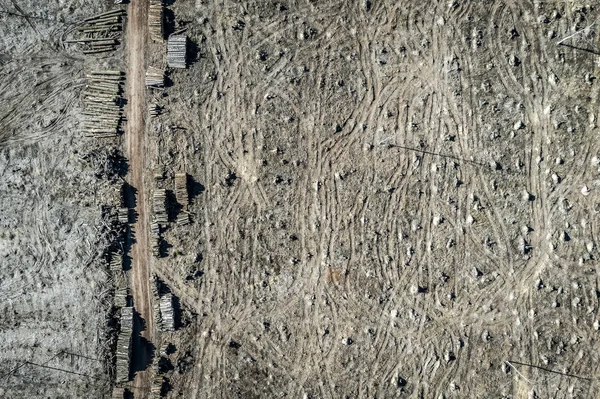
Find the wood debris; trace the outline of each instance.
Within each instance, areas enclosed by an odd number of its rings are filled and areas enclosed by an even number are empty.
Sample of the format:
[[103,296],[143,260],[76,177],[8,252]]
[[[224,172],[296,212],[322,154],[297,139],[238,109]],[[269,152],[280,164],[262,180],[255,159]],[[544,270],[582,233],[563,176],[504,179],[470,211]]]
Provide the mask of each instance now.
[[80,45],[84,54],[92,54],[103,53],[115,50],[120,43],[120,37],[122,29],[122,18],[125,14],[125,9],[117,9],[99,14],[85,19],[83,24],[76,27],[76,30],[83,36],[65,41],[65,43],[76,43]]
[[123,115],[122,107],[123,103],[121,95],[122,91],[122,72],[105,70],[107,71],[93,71],[87,75],[87,85],[84,92],[84,126],[83,131],[87,136],[98,137],[114,137],[120,132]]
[[187,36],[183,35],[171,35],[168,40],[167,49],[167,62],[169,67],[175,68],[186,69],[186,56],[187,40]]

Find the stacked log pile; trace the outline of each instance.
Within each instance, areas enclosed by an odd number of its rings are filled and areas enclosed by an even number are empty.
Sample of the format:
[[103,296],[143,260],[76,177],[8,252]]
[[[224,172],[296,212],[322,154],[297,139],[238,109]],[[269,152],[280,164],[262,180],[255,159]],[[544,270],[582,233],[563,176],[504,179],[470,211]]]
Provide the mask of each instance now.
[[149,31],[151,39],[155,42],[163,42],[163,26],[164,21],[163,16],[163,7],[162,0],[150,0],[148,19]]
[[123,307],[121,310],[121,315],[120,324],[121,326],[117,341],[116,356],[116,382],[119,383],[125,382],[129,380],[130,361],[131,351],[131,346],[133,326],[133,307]]
[[187,210],[183,210],[177,215],[177,219],[176,222],[178,226],[184,226],[190,223],[190,216]]
[[185,69],[186,67],[186,56],[187,40],[187,36],[183,35],[171,35],[168,40],[167,47],[167,62],[169,67]]
[[175,194],[178,202],[185,207],[189,204],[189,197],[187,187],[187,173],[175,173]]
[[127,224],[129,221],[129,209],[125,207],[121,208],[119,208],[118,213],[118,220],[120,223]]
[[152,233],[155,237],[159,237],[160,235],[160,226],[158,222],[154,221],[152,221],[150,225],[151,231]]
[[166,210],[166,189],[156,189],[153,194],[153,203],[154,221],[160,225],[166,225],[168,222],[168,216]]
[[65,43],[76,43],[82,45],[84,54],[92,54],[103,53],[116,50],[120,42],[120,33],[122,29],[122,18],[125,14],[125,10],[121,9],[117,9],[99,14],[85,19],[83,24],[75,28],[83,36],[81,37],[65,41]]
[[160,297],[160,309],[161,323],[160,325],[163,331],[175,331],[175,323],[172,294],[168,293]]
[[111,253],[109,265],[110,270],[114,273],[122,271],[123,257],[123,253],[119,251],[118,251]]
[[154,171],[153,176],[155,181],[158,182],[164,180],[165,176],[165,170],[164,166],[158,166]]
[[151,387],[151,398],[156,399],[160,399],[162,396],[162,389],[164,381],[164,379],[162,376],[156,375],[153,380]]
[[187,188],[187,173],[175,173],[175,193],[177,201],[182,205],[182,211],[178,214],[176,224],[181,226],[189,224],[190,220],[188,209],[189,201],[189,196]]
[[129,294],[129,286],[127,274],[121,273],[119,274],[115,274],[113,279],[114,293],[113,304],[115,308],[123,308],[127,306],[127,298]]
[[127,303],[127,297],[129,293],[127,285],[123,283],[120,283],[122,284],[115,289],[114,302],[114,307],[121,308],[122,308],[126,307]]
[[146,72],[145,83],[148,88],[160,88],[164,87],[164,71],[160,69],[155,67],[149,66]]
[[160,300],[159,291],[159,282],[157,277],[154,273],[151,278],[151,289],[153,296],[153,314],[155,323],[160,326],[162,322],[161,317],[159,304]]
[[159,105],[157,104],[150,104],[149,107],[149,114],[152,118],[161,114],[161,109]]
[[168,355],[168,351],[169,343],[163,343],[160,348],[159,351],[160,356],[165,357],[169,356]]
[[93,71],[87,75],[88,83],[84,92],[84,103],[85,109],[83,113],[85,118],[84,123],[84,131],[86,135],[94,137],[114,137],[119,133],[123,116],[122,109],[122,100],[121,95],[123,74],[119,71]]
[[112,392],[111,399],[124,399],[125,397],[125,392],[124,388],[120,387],[115,387]]

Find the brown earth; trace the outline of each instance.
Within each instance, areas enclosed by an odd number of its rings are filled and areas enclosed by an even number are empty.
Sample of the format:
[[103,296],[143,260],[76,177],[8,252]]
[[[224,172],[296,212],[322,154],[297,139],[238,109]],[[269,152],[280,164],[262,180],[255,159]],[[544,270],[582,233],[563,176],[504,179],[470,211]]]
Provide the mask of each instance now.
[[[136,205],[137,219],[132,229],[134,242],[131,250],[132,264],[131,277],[132,281],[131,290],[135,309],[145,326],[140,335],[146,340],[141,342],[136,334],[134,341],[132,364],[134,370],[144,368],[149,362],[147,345],[154,340],[154,333],[155,329],[152,310],[152,295],[150,289],[149,217],[147,210],[146,188],[144,184],[146,132],[145,125],[145,114],[147,109],[145,97],[145,55],[148,32],[147,23],[147,14],[149,2],[145,0],[134,0],[128,7],[128,23],[126,32],[127,80],[126,96],[128,100],[128,106],[126,110],[128,118],[126,130],[127,154],[130,164],[129,184],[136,190]],[[133,385],[133,392],[136,397],[147,397],[149,393],[150,381],[150,375],[148,371],[138,371],[135,375]]]

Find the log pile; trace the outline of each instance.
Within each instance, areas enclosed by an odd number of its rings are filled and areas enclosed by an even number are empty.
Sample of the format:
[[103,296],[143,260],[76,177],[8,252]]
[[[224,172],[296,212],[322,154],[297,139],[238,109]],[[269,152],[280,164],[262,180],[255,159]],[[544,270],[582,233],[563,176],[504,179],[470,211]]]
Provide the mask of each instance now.
[[122,284],[122,285],[116,288],[115,291],[113,305],[114,303],[114,307],[120,308],[124,308],[127,304],[128,288],[126,284]]
[[88,81],[84,94],[84,131],[86,135],[94,137],[114,137],[119,133],[123,116],[121,92],[122,90],[122,72],[118,71],[93,71],[87,75]]
[[177,216],[176,222],[178,226],[184,226],[190,223],[190,217],[189,213],[185,210],[182,210]]
[[162,376],[155,376],[154,378],[151,387],[151,398],[156,399],[160,399],[162,396],[162,390],[164,379]]
[[[158,232],[154,234],[157,236],[155,240],[152,244],[152,245],[151,249],[154,256],[156,257],[160,257],[160,247],[161,239]],[[154,229],[152,232],[154,233]]]
[[156,274],[153,274],[150,279],[151,283],[150,285],[151,291],[156,300],[157,299],[159,298],[159,282],[157,277]]
[[166,225],[168,222],[168,216],[166,210],[166,189],[156,189],[153,194],[153,203],[154,221],[160,225]]
[[157,104],[150,104],[149,107],[149,114],[152,118],[161,114],[161,109],[159,105]]
[[154,172],[153,177],[156,182],[162,181],[165,177],[165,172],[164,167],[159,167],[154,170]]
[[157,296],[153,305],[153,315],[154,321],[158,326],[162,326],[162,320],[161,315],[159,302],[160,298]]
[[189,196],[187,188],[187,173],[175,173],[175,193],[177,201],[183,206],[182,211],[178,214],[176,223],[180,226],[189,224],[190,220],[188,210],[189,200]]
[[99,14],[85,19],[83,24],[75,28],[82,35],[81,37],[65,41],[65,43],[76,43],[82,45],[84,54],[92,54],[103,53],[115,50],[120,43],[119,39],[122,28],[122,18],[125,14],[125,10],[121,9],[117,9]]
[[160,356],[167,357],[168,355],[168,351],[169,343],[163,343],[160,348],[159,351]]
[[160,235],[160,226],[156,221],[152,221],[150,225],[151,230],[152,234],[156,237],[159,237]]
[[109,265],[110,270],[114,273],[122,271],[123,257],[123,253],[119,251],[118,251],[111,253]]
[[175,324],[172,294],[168,293],[160,297],[160,309],[161,323],[160,325],[163,331],[175,331]]
[[189,204],[189,197],[187,187],[187,173],[183,173],[175,173],[175,192],[176,198],[179,203],[185,207]]
[[116,381],[117,383],[129,381],[129,370],[131,351],[131,346],[133,326],[133,307],[123,307],[121,310],[121,317],[120,322],[121,328],[117,339],[116,356]]
[[129,209],[125,207],[121,208],[119,208],[118,213],[118,220],[120,223],[127,224],[129,221]]
[[183,35],[171,35],[168,40],[167,49],[167,62],[169,67],[185,69],[186,67],[186,56],[187,40],[187,36]]
[[149,31],[151,39],[155,42],[163,42],[163,7],[162,0],[150,0],[148,19]]
[[146,72],[145,83],[148,88],[160,88],[164,87],[164,71],[158,68],[150,66]]
[[120,387],[114,387],[112,392],[111,399],[124,399],[125,397],[125,392],[124,388]]
[[160,302],[159,290],[158,288],[159,284],[157,276],[154,274],[151,278],[151,289],[153,296],[153,314],[155,323],[160,326],[162,322],[160,311],[159,300]]

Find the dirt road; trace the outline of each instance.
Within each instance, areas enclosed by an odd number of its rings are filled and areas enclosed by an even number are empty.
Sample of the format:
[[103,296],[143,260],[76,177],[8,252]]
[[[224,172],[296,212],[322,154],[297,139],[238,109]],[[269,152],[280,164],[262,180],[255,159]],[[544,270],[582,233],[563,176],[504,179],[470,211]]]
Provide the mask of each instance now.
[[[130,184],[137,192],[136,209],[138,216],[133,229],[134,235],[134,243],[131,250],[132,262],[132,293],[135,307],[140,319],[144,320],[145,326],[141,332],[141,337],[134,341],[134,347],[132,363],[134,371],[141,370],[148,362],[148,354],[146,342],[152,342],[154,328],[152,315],[151,294],[149,283],[148,216],[145,210],[146,201],[143,174],[144,167],[145,129],[144,111],[145,107],[144,65],[147,36],[147,20],[148,0],[133,0],[129,6],[129,21],[126,34],[127,52],[127,96],[129,103],[127,131],[127,155],[130,162]],[[148,373],[137,372],[134,381],[134,393],[136,398],[147,396],[150,383]]]

